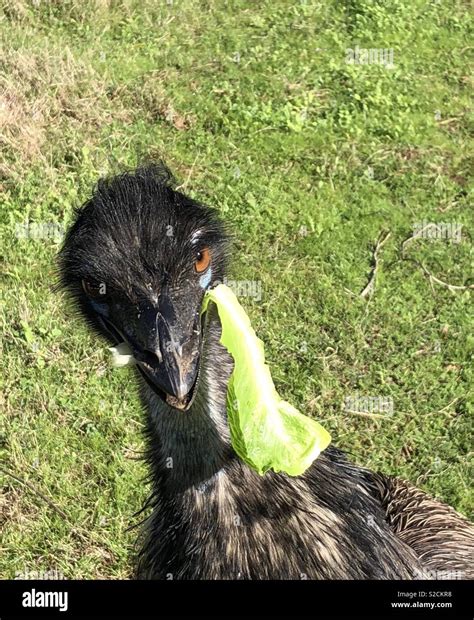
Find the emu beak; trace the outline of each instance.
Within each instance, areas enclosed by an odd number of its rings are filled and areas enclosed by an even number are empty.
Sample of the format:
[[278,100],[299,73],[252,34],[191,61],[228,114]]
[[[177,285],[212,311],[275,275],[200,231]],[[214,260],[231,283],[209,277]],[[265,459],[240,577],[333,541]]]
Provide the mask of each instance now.
[[189,406],[197,379],[199,367],[201,335],[199,313],[194,310],[191,304],[183,308],[180,302],[178,311],[165,286],[160,295],[158,307],[147,302],[141,304],[139,320],[135,323],[132,338],[127,340],[132,349],[139,370],[152,389],[171,406],[178,409],[185,409]]

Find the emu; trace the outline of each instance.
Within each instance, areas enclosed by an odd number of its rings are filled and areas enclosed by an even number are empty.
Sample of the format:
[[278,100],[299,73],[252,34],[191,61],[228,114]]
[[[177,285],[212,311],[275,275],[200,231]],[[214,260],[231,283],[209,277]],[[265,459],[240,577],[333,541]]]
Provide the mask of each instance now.
[[220,325],[215,306],[199,317],[204,291],[227,274],[229,235],[213,210],[176,191],[170,173],[163,165],[149,165],[99,182],[92,196],[77,212],[59,255],[61,285],[67,289],[90,326],[111,344],[126,342],[132,351],[146,417],[147,454],[153,491],[146,506],[152,510],[144,525],[135,571],[138,578],[175,579],[407,579],[440,574],[470,577],[474,546],[474,529],[466,518],[404,481],[373,472],[351,463],[341,451],[330,445],[301,477],[272,473],[260,476],[238,458],[232,448],[226,416],[226,385],[232,371],[232,359],[220,342]]

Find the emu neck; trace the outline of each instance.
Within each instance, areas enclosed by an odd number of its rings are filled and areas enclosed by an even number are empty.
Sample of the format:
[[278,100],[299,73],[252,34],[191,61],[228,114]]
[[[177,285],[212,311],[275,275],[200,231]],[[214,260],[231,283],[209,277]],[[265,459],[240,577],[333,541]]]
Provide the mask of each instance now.
[[174,493],[184,491],[193,487],[199,490],[211,483],[213,478],[235,457],[231,444],[226,412],[226,402],[227,384],[233,368],[232,359],[220,342],[221,327],[214,309],[209,311],[209,316],[204,332],[199,377],[194,399],[188,411],[179,411],[166,404],[145,385],[143,397],[148,413],[149,456],[157,485],[162,493]]

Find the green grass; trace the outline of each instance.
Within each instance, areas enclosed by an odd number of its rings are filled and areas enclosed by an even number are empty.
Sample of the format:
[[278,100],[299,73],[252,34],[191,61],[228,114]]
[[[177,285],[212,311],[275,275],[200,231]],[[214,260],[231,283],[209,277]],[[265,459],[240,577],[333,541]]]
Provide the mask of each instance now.
[[[1,179],[1,320],[0,473],[0,577],[14,577],[16,572],[56,569],[69,578],[130,577],[134,532],[126,531],[148,493],[141,460],[143,419],[131,374],[110,369],[104,345],[91,337],[60,295],[53,292],[58,241],[16,238],[16,225],[24,222],[68,224],[74,207],[86,199],[99,175],[136,165],[144,156],[163,157],[189,193],[216,207],[235,232],[233,277],[262,282],[262,300],[242,299],[265,346],[279,394],[326,425],[336,443],[361,464],[409,479],[468,515],[472,509],[470,466],[473,400],[472,290],[451,290],[426,276],[420,262],[436,277],[452,285],[472,285],[472,204],[469,93],[472,86],[467,67],[470,39],[467,2],[386,1],[247,1],[153,2],[35,2],[3,0],[1,103],[2,142]],[[406,247],[406,260],[402,260],[401,244],[422,220],[462,224],[462,242],[415,240]],[[394,414],[382,417],[356,415],[343,410],[345,397],[356,395],[393,398]],[[346,48],[393,48],[395,67],[346,64]],[[370,276],[374,245],[382,230],[392,233],[380,252],[374,294],[366,300],[359,296]]]

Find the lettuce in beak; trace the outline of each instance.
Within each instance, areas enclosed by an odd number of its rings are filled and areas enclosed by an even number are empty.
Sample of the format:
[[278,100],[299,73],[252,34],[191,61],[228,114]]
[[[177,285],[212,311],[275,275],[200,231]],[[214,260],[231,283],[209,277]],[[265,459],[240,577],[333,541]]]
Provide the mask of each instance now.
[[280,398],[276,390],[268,367],[265,362],[263,343],[256,335],[244,310],[229,287],[222,284],[207,291],[204,298],[201,313],[205,312],[210,301],[216,304],[222,328],[221,341],[234,360],[234,368],[228,384],[227,399],[227,411],[233,448],[240,458],[261,475],[271,469],[276,472],[284,472],[292,476],[301,475],[330,443],[331,436],[318,422],[302,414],[290,404]]

